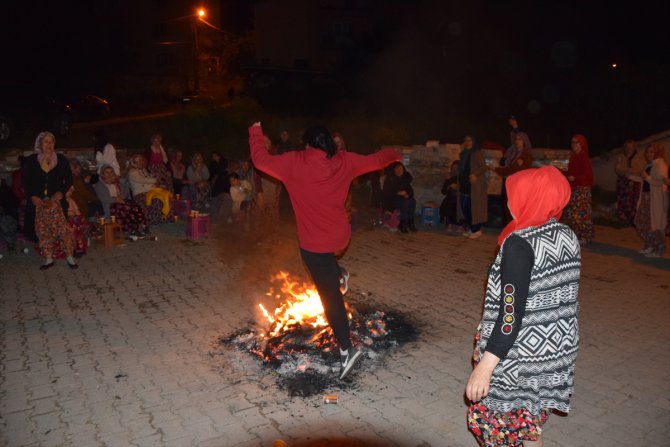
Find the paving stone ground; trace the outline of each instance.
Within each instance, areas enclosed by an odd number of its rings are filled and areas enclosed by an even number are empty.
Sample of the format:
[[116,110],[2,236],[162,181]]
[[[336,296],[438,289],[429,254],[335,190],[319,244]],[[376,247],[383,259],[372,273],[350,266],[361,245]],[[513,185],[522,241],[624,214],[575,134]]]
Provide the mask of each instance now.
[[[290,398],[252,359],[218,346],[217,339],[258,319],[257,304],[264,300],[270,274],[282,269],[304,275],[291,225],[281,226],[274,238],[257,241],[225,225],[215,227],[215,236],[204,242],[190,242],[181,236],[182,227],[177,224],[157,230],[158,242],[139,242],[109,250],[95,245],[80,262],[80,270],[71,273],[63,261],[47,272],[39,272],[37,255],[11,254],[0,260],[0,446],[270,446],[275,439],[284,439],[289,446],[325,445],[414,446],[476,446],[466,427],[464,389],[469,373],[474,332],[480,316],[487,270],[495,251],[496,236],[492,231],[475,241],[430,230],[409,236],[366,228],[356,231],[343,262],[352,274],[349,301],[394,309],[407,315],[422,332],[417,340],[391,353],[382,362],[357,374],[355,388],[339,392],[338,405],[324,405],[319,396]],[[597,241],[583,251],[580,318],[581,342],[572,412],[568,417],[552,416],[546,426],[546,447],[670,445],[667,429],[670,425],[670,259],[649,260],[636,253],[639,244],[633,230],[597,227]]]

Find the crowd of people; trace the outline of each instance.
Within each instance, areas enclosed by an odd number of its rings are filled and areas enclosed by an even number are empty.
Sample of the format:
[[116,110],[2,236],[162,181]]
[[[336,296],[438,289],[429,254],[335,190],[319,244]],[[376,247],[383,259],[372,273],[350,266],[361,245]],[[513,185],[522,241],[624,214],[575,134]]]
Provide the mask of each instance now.
[[[442,193],[445,197],[440,207],[440,219],[448,231],[461,233],[465,236],[473,239],[481,236],[481,227],[488,219],[488,198],[485,172],[490,169],[502,178],[503,220],[506,224],[512,219],[508,207],[506,180],[516,173],[533,167],[532,146],[528,134],[520,130],[517,118],[511,115],[509,122],[511,129],[509,146],[500,160],[499,166],[487,167],[476,141],[472,136],[465,136],[459,158],[446,170]],[[640,253],[652,258],[661,257],[665,250],[666,229],[668,222],[668,169],[662,144],[654,143],[638,148],[633,140],[627,140],[616,162],[615,171],[616,175],[617,217],[621,225],[635,227],[643,243]],[[565,175],[571,187],[570,200],[563,213],[562,220],[574,230],[581,245],[585,245],[593,241],[595,234],[593,219],[593,199],[594,175],[586,136],[575,134],[570,142],[572,152]]]
[[[36,139],[34,154],[22,160],[20,169],[15,172],[11,188],[3,184],[0,224],[5,245],[13,249],[17,233],[22,233],[26,240],[36,243],[45,259],[42,269],[53,267],[55,258],[65,257],[70,268],[77,269],[76,257],[86,251],[85,242],[100,217],[119,220],[127,236],[147,236],[151,226],[176,220],[171,205],[177,200],[188,200],[192,209],[229,222],[248,222],[253,214],[258,225],[269,227],[277,220],[280,208],[290,208],[287,194],[279,181],[256,169],[249,158],[231,163],[218,152],[211,152],[208,163],[202,153],[194,153],[187,166],[182,150],[165,150],[161,134],[152,134],[145,152],[132,154],[123,169],[117,158],[115,148],[104,131],[98,130],[93,137],[95,172],[84,171],[77,159],[68,160],[55,152],[55,137],[49,132],[41,132]],[[496,167],[487,166],[476,138],[470,135],[464,137],[458,159],[446,168],[442,192],[445,197],[439,209],[440,221],[447,231],[475,239],[482,235],[482,227],[489,219],[487,171],[492,171],[502,179],[502,202],[507,203],[506,180],[516,173],[533,167],[532,146],[527,132],[521,130],[516,116],[509,116],[510,143]],[[627,140],[616,162],[617,216],[621,224],[636,228],[643,243],[640,253],[650,257],[660,257],[664,254],[668,213],[668,169],[662,145],[656,143],[639,149],[633,140]],[[412,184],[413,177],[400,160],[367,176],[370,188],[370,209],[374,215],[397,213],[399,232],[405,233],[418,231],[415,221],[417,205]],[[565,175],[571,186],[571,195],[562,218],[575,232],[582,245],[590,243],[595,237],[592,213],[592,190],[594,179],[587,139],[582,135],[574,135],[570,142],[572,152]],[[274,143],[266,136],[264,145],[270,154],[281,154],[304,149],[304,144],[293,142],[285,129]],[[331,135],[338,151],[347,152],[344,136],[336,132]],[[513,219],[506,204],[502,210],[504,223]],[[347,214],[351,217],[353,210],[350,192],[346,202]]]
[[[69,159],[56,151],[56,138],[51,132],[42,132],[37,136],[32,155],[20,158],[20,167],[12,175],[11,187],[3,180],[0,186],[0,239],[10,251],[14,250],[18,238],[22,238],[44,258],[41,270],[53,268],[57,259],[64,258],[71,269],[78,269],[77,259],[86,253],[89,239],[100,236],[105,222],[118,221],[126,237],[137,239],[151,235],[151,226],[175,222],[186,209],[210,215],[212,219],[234,224],[241,223],[248,227],[253,215],[256,226],[268,230],[278,221],[280,185],[278,181],[255,170],[249,159],[229,163],[220,153],[213,152],[208,163],[202,153],[195,153],[186,166],[182,152],[165,150],[161,134],[152,135],[146,151],[131,154],[123,165],[119,162],[115,148],[104,131],[95,131],[93,138],[93,158],[96,170],[88,173],[77,158]],[[267,151],[276,151],[281,144],[285,150],[289,147],[281,139],[275,147],[268,139],[265,146]]]
[[[33,154],[21,160],[21,168],[14,173],[11,188],[0,184],[0,235],[11,250],[19,232],[45,257],[40,270],[52,269],[57,259],[64,258],[70,270],[78,269],[77,256],[86,253],[86,241],[101,218],[119,222],[126,236],[144,237],[151,233],[151,226],[176,221],[176,205],[187,199],[191,208],[231,223],[269,228],[278,222],[282,191],[289,196],[295,216],[301,256],[319,293],[327,319],[340,347],[341,379],[347,377],[363,355],[363,348],[352,344],[343,296],[347,292],[349,274],[337,261],[349,245],[351,232],[351,185],[355,178],[370,172],[370,206],[376,213],[397,213],[400,233],[416,232],[415,216],[417,206],[411,176],[397,151],[388,148],[366,156],[348,151],[343,136],[318,126],[305,130],[299,145],[294,145],[285,130],[274,145],[258,122],[249,128],[250,158],[231,163],[219,153],[212,153],[208,164],[202,153],[195,153],[187,166],[182,152],[165,150],[161,134],[152,135],[146,151],[130,155],[126,171],[117,159],[116,150],[103,131],[94,133],[95,172],[84,172],[79,162],[56,152],[56,139],[50,132],[41,132],[36,138]],[[487,170],[502,177],[506,225],[498,239],[499,250],[489,272],[482,318],[475,337],[474,367],[464,391],[471,404],[467,416],[469,428],[482,445],[542,445],[542,428],[552,410],[568,413],[574,386],[574,367],[579,346],[578,301],[582,246],[594,240],[592,209],[594,178],[587,139],[578,133],[570,139],[572,153],[565,173],[552,166],[534,168],[529,136],[511,116],[510,144],[497,167],[488,166],[475,136],[465,135],[457,161],[446,167],[440,216],[445,227],[474,240],[482,235],[482,225],[488,221]],[[661,257],[665,249],[668,205],[668,169],[662,145],[652,144],[638,151],[633,141],[627,141],[615,167],[617,178],[617,215],[623,225],[635,226],[644,244],[640,252],[650,257]]]

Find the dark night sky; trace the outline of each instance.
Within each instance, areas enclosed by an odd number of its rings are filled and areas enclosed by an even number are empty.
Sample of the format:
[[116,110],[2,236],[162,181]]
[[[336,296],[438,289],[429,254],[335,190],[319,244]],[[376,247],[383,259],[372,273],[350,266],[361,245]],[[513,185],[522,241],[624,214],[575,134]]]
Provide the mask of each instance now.
[[[365,56],[356,68],[346,74],[352,79],[350,95],[334,106],[334,113],[350,108],[371,114],[404,117],[416,128],[415,138],[462,135],[466,130],[504,143],[506,139],[505,117],[510,113],[519,114],[523,127],[530,129],[536,146],[560,144],[576,131],[591,135],[594,145],[612,147],[626,137],[639,138],[670,127],[669,2],[513,1],[411,1],[387,0],[379,12],[381,45]],[[123,72],[129,61],[128,29],[139,25],[133,15],[134,2],[128,0],[72,1],[24,2],[4,13],[3,42],[11,42],[5,53],[1,77],[17,79],[50,89],[99,84],[102,74]],[[240,31],[253,22],[247,14],[251,0],[223,0],[223,12],[230,12],[221,25]]]

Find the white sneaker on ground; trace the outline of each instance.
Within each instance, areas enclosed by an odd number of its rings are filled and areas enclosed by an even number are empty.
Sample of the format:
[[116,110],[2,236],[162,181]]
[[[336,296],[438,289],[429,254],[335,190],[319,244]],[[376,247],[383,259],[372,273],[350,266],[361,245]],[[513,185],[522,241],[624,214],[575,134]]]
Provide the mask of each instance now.
[[342,295],[346,294],[348,290],[348,283],[350,276],[349,272],[343,267],[340,267],[340,275],[339,279],[340,285],[340,291]]
[[348,349],[347,354],[341,356],[341,373],[339,377],[340,380],[346,378],[363,355],[363,351],[361,348],[357,349],[352,346]]
[[479,231],[472,233],[468,236],[470,240],[471,239],[476,239],[482,236],[482,232],[480,229]]
[[472,234],[473,233],[469,230],[467,230],[462,233],[462,236],[467,237],[469,238]]

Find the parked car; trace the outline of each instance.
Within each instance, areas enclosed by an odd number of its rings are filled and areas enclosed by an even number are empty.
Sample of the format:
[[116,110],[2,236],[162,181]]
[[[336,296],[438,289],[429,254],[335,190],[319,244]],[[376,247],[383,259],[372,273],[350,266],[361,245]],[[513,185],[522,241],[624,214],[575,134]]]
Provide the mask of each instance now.
[[203,108],[208,109],[214,107],[216,102],[214,97],[210,95],[205,94],[201,92],[193,91],[188,91],[180,96],[180,101],[184,108],[190,107],[199,108]]
[[68,102],[72,110],[74,120],[78,122],[85,121],[92,121],[105,119],[111,115],[111,110],[109,100],[93,95],[83,95],[85,96],[74,97]]
[[0,142],[5,142],[11,139],[19,133],[29,132],[36,133],[47,129],[57,135],[64,136],[69,132],[73,121],[72,109],[68,104],[54,99],[29,92],[25,93],[11,88],[0,88]]

